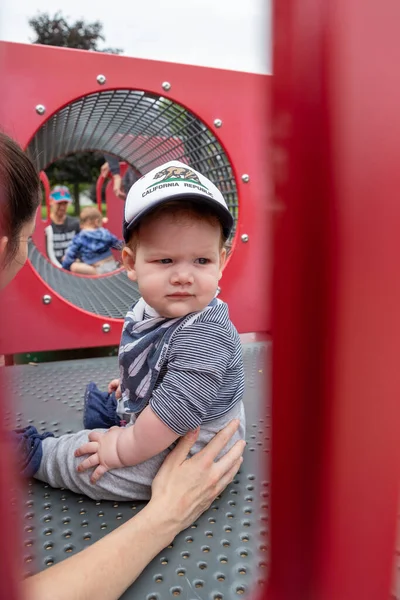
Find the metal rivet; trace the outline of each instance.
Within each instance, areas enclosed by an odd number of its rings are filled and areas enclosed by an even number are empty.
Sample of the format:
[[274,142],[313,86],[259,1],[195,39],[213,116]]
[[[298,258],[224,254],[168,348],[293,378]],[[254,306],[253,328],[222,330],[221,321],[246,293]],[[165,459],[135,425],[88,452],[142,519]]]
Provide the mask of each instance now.
[[167,81],[166,81],[162,83],[162,87],[165,91],[169,91],[171,87],[171,84]]
[[250,178],[248,174],[243,174],[242,177],[242,181],[245,183],[249,182]]
[[108,333],[111,329],[111,328],[110,324],[106,323],[105,322],[102,326],[102,329],[104,333]]
[[43,115],[45,112],[45,106],[41,104],[37,104],[35,108],[36,112],[40,115]]
[[222,120],[220,119],[215,119],[214,122],[214,126],[218,128],[220,128],[222,125]]
[[43,296],[42,300],[45,305],[47,305],[51,303],[52,299],[53,298],[49,295],[47,294]]
[[249,239],[249,235],[247,234],[242,234],[241,239],[241,240],[243,243],[247,243]]
[[99,74],[96,79],[97,79],[97,82],[101,85],[102,85],[106,82],[106,78],[103,74]]

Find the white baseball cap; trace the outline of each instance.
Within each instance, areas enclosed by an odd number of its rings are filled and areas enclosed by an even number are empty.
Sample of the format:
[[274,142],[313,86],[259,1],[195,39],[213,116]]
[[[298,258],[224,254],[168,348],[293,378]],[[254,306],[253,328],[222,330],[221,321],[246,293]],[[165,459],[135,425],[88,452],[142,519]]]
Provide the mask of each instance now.
[[224,235],[228,238],[233,227],[234,221],[221,192],[210,180],[186,164],[176,161],[171,161],[154,169],[135,182],[130,189],[126,199],[124,216],[123,231],[124,238],[127,243],[131,232],[138,224],[141,219],[159,205],[172,200],[186,200],[206,204],[214,211],[221,223]]

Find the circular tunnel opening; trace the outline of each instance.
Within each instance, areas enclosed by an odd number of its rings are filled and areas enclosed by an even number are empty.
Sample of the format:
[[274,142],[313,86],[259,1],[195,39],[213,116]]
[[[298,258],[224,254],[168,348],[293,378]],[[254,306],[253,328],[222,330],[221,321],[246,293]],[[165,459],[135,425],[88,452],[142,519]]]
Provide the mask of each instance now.
[[[75,153],[93,151],[116,156],[142,175],[167,161],[178,160],[191,166],[209,178],[221,190],[237,225],[238,201],[237,188],[232,166],[226,153],[212,131],[197,117],[182,106],[162,96],[138,90],[124,89],[97,91],[77,99],[53,114],[39,129],[29,143],[28,151],[38,170],[42,171],[59,159]],[[121,271],[100,277],[79,277],[56,267],[31,243],[29,255],[30,261],[39,274],[54,291],[83,310],[107,317],[123,318],[128,308],[139,294],[137,290]]]

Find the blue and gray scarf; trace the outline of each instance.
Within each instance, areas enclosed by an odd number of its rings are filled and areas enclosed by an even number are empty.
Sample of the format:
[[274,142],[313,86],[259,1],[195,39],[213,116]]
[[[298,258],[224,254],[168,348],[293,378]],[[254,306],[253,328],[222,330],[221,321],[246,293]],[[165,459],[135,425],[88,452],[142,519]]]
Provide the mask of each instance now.
[[[199,313],[191,313],[183,317],[172,319],[161,317],[141,299],[127,313],[123,328],[119,351],[119,359],[122,396],[118,406],[118,412],[131,413],[137,414],[143,410],[148,403],[168,354],[170,344],[174,334],[190,321],[197,317]],[[215,305],[218,301],[215,297],[204,310]]]

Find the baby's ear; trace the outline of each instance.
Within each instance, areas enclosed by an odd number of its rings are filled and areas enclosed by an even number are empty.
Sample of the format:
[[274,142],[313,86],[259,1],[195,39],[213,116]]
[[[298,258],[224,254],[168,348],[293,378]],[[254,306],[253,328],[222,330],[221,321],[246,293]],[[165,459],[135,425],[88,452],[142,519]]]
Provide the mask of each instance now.
[[133,281],[137,281],[137,276],[135,266],[135,262],[136,256],[132,249],[126,246],[122,250],[122,260],[125,268],[127,272],[128,278]]
[[219,279],[221,279],[226,261],[227,255],[226,249],[224,248],[221,249],[220,258],[220,266]]

